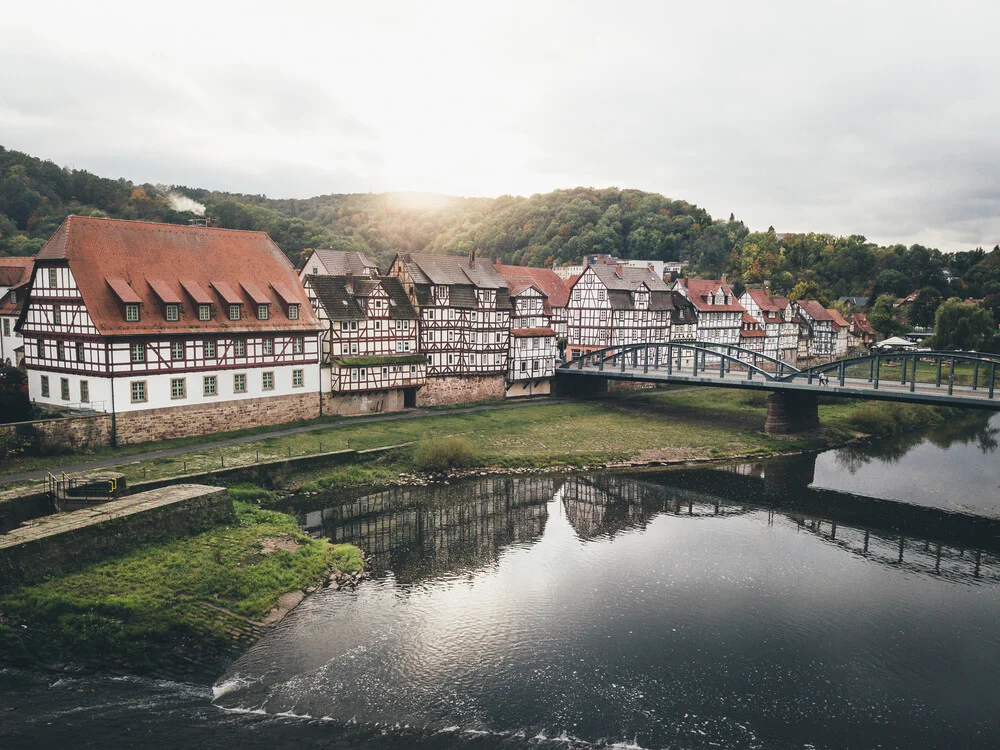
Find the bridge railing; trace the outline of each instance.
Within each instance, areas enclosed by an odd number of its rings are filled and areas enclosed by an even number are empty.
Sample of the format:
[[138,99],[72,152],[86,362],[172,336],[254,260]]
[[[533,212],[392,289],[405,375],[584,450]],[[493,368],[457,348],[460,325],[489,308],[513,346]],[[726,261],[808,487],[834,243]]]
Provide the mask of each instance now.
[[581,354],[560,366],[560,370],[593,368],[600,372],[615,368],[622,372],[629,368],[635,369],[642,368],[643,372],[663,372],[668,375],[702,376],[710,371],[723,379],[728,373],[746,371],[746,380],[752,380],[756,374],[767,380],[782,380],[800,371],[794,366],[765,354],[734,345],[708,342],[664,342],[660,343],[640,343],[608,347]]
[[[790,382],[803,379],[809,384],[821,376],[834,373],[838,383],[842,388],[848,378],[867,380],[875,390],[887,382],[897,382],[914,393],[918,384],[933,384],[935,388],[946,387],[948,395],[953,395],[955,385],[970,386],[973,392],[986,391],[988,399],[993,399],[996,393],[997,372],[1000,368],[1000,356],[988,354],[975,354],[942,350],[877,353],[833,361],[819,365],[785,376],[784,380]],[[895,372],[896,362],[900,371]],[[930,365],[929,369],[920,365]]]

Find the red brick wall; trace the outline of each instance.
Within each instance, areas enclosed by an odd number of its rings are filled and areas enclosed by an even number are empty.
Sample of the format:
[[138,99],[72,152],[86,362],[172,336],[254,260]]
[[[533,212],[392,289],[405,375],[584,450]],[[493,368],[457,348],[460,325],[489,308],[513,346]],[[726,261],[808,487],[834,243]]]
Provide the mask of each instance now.
[[467,376],[427,377],[427,383],[417,391],[417,406],[429,406],[446,405],[496,400],[499,401],[505,399],[506,383],[504,375],[492,376]]

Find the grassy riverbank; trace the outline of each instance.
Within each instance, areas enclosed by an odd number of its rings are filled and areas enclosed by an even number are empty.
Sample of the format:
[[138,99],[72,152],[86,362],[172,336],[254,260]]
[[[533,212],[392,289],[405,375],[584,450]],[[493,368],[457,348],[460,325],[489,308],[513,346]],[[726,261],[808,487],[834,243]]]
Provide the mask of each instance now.
[[294,517],[236,501],[236,522],[184,539],[157,544],[40,583],[19,588],[0,596],[0,661],[16,664],[72,664],[95,668],[185,676],[209,672],[245,648],[301,597],[301,590],[320,584],[330,568],[353,573],[361,568],[360,552],[353,546],[312,539],[300,532]]
[[[433,412],[411,418],[359,424],[345,419],[313,431],[281,436],[262,435],[259,440],[205,451],[196,447],[173,456],[139,461],[124,453],[115,468],[125,474],[128,482],[169,477],[345,449],[362,449],[455,436],[469,444],[476,465],[506,468],[593,465],[611,462],[705,460],[741,456],[767,456],[785,452],[818,449],[847,440],[859,433],[890,435],[931,426],[946,419],[951,410],[902,404],[825,399],[818,409],[823,430],[811,435],[779,439],[763,434],[767,394],[729,389],[694,388],[644,392],[584,402],[567,401],[465,413]],[[414,471],[412,452],[403,452],[390,462],[371,462],[300,472],[295,481],[339,486],[393,483],[401,471]],[[12,474],[37,458],[11,461],[3,470]],[[53,457],[55,467],[80,457]],[[170,448],[172,441],[164,441],[155,448]]]

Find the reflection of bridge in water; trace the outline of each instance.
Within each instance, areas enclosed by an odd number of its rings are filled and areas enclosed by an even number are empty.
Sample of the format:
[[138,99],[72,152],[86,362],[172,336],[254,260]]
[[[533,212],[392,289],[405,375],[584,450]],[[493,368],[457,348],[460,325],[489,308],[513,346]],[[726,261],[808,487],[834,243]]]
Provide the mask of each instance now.
[[811,487],[815,456],[766,463],[626,475],[568,475],[466,479],[449,485],[399,487],[370,494],[346,503],[300,514],[302,527],[338,542],[354,542],[372,557],[375,573],[391,570],[403,582],[488,565],[508,546],[541,539],[552,503],[557,501],[580,540],[596,540],[642,529],[659,515],[703,521],[765,512],[767,523],[784,523],[815,535],[849,553],[910,572],[959,580],[1000,582],[1000,521],[968,516]]

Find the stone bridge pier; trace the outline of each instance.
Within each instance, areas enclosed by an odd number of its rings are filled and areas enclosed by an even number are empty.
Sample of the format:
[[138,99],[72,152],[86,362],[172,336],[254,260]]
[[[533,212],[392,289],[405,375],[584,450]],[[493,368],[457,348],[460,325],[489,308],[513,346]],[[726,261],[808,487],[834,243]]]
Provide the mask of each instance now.
[[818,408],[818,396],[814,393],[795,391],[778,391],[770,394],[768,398],[765,425],[765,432],[769,435],[790,435],[819,429]]

